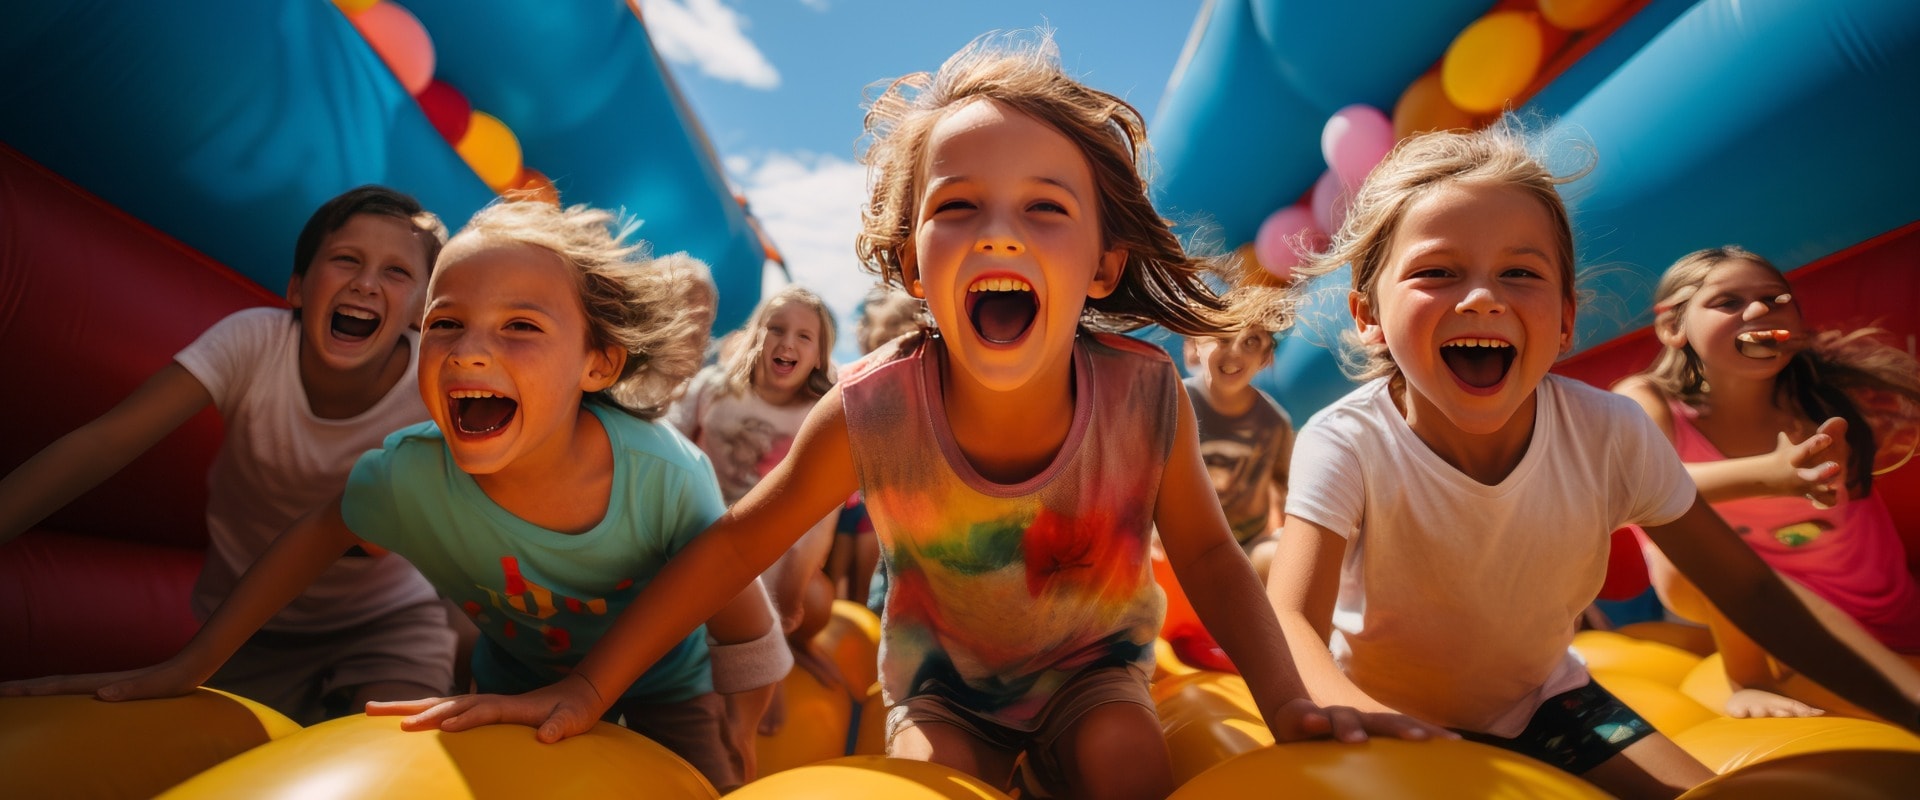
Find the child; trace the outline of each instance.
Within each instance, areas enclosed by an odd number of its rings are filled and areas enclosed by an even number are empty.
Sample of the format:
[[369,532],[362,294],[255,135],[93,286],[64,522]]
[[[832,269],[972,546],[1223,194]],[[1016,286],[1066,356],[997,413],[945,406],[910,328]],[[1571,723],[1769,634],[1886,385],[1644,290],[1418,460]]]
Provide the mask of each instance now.
[[[877,614],[881,609],[880,599],[885,593],[885,572],[875,570],[879,554],[872,523],[865,506],[857,494],[850,497],[838,516],[833,547],[829,552],[827,571],[841,597],[872,608]],[[919,328],[924,311],[919,300],[884,283],[876,283],[868,292],[857,309],[856,338],[864,356],[877,350],[884,344]]]
[[[5,687],[6,694],[96,690],[106,700],[182,694],[204,679],[254,629],[343,550],[364,540],[404,556],[471,616],[485,634],[473,657],[476,682],[483,691],[522,692],[556,682],[579,684],[607,713],[677,753],[723,789],[740,784],[724,734],[723,703],[713,689],[731,679],[718,654],[710,678],[708,649],[697,623],[637,682],[594,682],[573,667],[663,563],[724,510],[704,457],[669,427],[655,422],[671,394],[700,363],[688,308],[668,272],[650,269],[638,246],[622,244],[608,212],[507,201],[483,209],[447,247],[429,289],[417,382],[433,421],[397,431],[355,465],[345,494],[299,522],[273,545],[181,653],[162,665],[126,673],[44,680]],[[713,618],[715,636],[730,642],[759,639],[783,651],[760,590],[750,587]],[[394,713],[388,704],[373,703],[368,714]]]
[[[672,407],[668,419],[711,458],[726,503],[736,503],[787,454],[800,427],[815,402],[834,384],[830,356],[836,331],[832,313],[816,294],[800,286],[788,286],[762,300],[744,326],[741,344],[716,367],[701,370],[689,386],[686,396]],[[767,575],[768,588],[780,610],[784,628],[791,633],[799,626],[806,585],[822,571],[832,540],[833,515],[822,519]]]
[[1433,134],[1403,143],[1368,177],[1330,250],[1317,256],[1309,275],[1353,266],[1349,304],[1373,380],[1310,419],[1295,448],[1286,524],[1268,588],[1315,701],[1405,713],[1460,730],[1470,738],[1539,758],[1621,796],[1672,796],[1713,774],[1595,684],[1568,648],[1578,618],[1602,585],[1611,530],[1634,521],[1736,621],[1804,670],[1908,728],[1920,727],[1920,678],[1856,631],[1827,630],[1708,508],[1655,427],[1627,400],[1546,372],[1572,344],[1575,308],[1573,239],[1554,176],[1528,154],[1517,133],[1503,126],[1473,134]]
[[[1135,165],[1145,144],[1142,120],[1124,101],[1071,80],[1045,42],[1007,51],[979,41],[948,61],[937,76],[922,73],[895,81],[868,112],[873,193],[857,249],[867,265],[928,303],[938,334],[906,336],[877,351],[865,373],[842,381],[816,404],[789,457],[657,578],[615,635],[579,666],[594,682],[617,681],[648,666],[706,612],[749,581],[819,517],[860,487],[870,508],[892,582],[884,618],[881,665],[891,756],[933,761],[1004,784],[1022,753],[1042,783],[1086,797],[1164,797],[1174,788],[1165,743],[1145,682],[1164,605],[1146,560],[1149,528],[1157,521],[1175,566],[1196,587],[1193,599],[1247,675],[1265,718],[1282,741],[1328,732],[1358,740],[1369,730],[1419,738],[1447,733],[1401,717],[1323,711],[1306,700],[1272,616],[1258,612],[1260,585],[1227,529],[1200,459],[1193,418],[1169,358],[1152,346],[1097,330],[1156,322],[1188,335],[1220,334],[1235,324],[1149,201]],[[498,719],[541,725],[542,735],[575,733],[604,706],[578,686],[558,686],[536,697],[478,698],[415,718],[451,730]]]
[[[292,309],[244,309],[217,323],[113,410],[60,439],[0,481],[0,542],[10,539],[119,470],[210,403],[220,411],[227,431],[208,478],[208,552],[193,594],[194,612],[203,619],[232,592],[239,577],[291,523],[340,493],[355,458],[394,430],[428,418],[414,383],[415,333],[430,268],[447,236],[443,224],[411,197],[384,187],[362,186],[331,199],[312,214],[297,238],[286,296]],[[228,660],[207,684],[262,702],[306,725],[359,709],[368,701],[446,692],[452,685],[454,636],[430,586],[402,559],[374,559],[341,547],[309,585]]]
[[[1874,330],[1809,335],[1785,277],[1766,259],[1733,245],[1689,253],[1667,270],[1657,289],[1655,332],[1666,347],[1648,370],[1615,388],[1640,404],[1673,443],[1700,492],[1768,565],[1848,615],[1889,649],[1920,655],[1920,587],[1908,571],[1902,540],[1872,483],[1878,448],[1864,408],[1852,392],[1881,392],[1906,401],[1909,412],[1920,399],[1920,367],[1906,352],[1873,341]],[[1833,706],[1833,698],[1800,690],[1794,700],[1765,690],[1788,690],[1763,651],[1716,612],[1654,551],[1648,559],[1663,599],[1680,615],[1708,622],[1735,688],[1726,710],[1732,717],[1818,714],[1801,699]]]
[[1193,375],[1183,383],[1195,411],[1203,459],[1232,531],[1263,581],[1268,574],[1285,503],[1293,437],[1292,421],[1274,399],[1251,383],[1256,374],[1272,364],[1276,341],[1270,332],[1251,328],[1229,337],[1190,337],[1185,340],[1186,361]]

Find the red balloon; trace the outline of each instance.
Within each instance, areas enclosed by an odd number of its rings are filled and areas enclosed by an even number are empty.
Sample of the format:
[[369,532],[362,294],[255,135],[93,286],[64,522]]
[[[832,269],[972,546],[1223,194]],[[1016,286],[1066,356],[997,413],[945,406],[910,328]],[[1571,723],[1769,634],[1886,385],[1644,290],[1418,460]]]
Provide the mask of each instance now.
[[457,90],[442,80],[434,79],[415,98],[430,122],[445,140],[456,144],[466,133],[470,122],[471,108],[470,102]]
[[1608,559],[1607,573],[1599,595],[1600,599],[1612,601],[1630,600],[1644,593],[1650,586],[1650,581],[1639,543],[1631,527],[1617,530],[1612,534]]

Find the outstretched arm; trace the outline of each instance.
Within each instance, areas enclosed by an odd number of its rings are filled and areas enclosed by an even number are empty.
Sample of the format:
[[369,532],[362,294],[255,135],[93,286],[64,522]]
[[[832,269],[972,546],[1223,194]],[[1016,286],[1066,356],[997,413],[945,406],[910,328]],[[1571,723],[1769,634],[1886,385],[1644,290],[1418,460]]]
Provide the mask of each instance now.
[[1775,657],[1828,689],[1904,728],[1920,731],[1920,675],[1839,611],[1825,602],[1807,602],[1805,590],[1779,578],[1711,509],[1702,497],[1684,515],[1667,525],[1646,527],[1649,537],[1728,619]]
[[553,742],[589,730],[626,688],[698,625],[710,618],[780,557],[811,526],[858,487],[838,387],[820,399],[803,425],[788,456],[738,502],[678,554],[645,587],[568,677],[553,685],[517,696],[475,695],[395,703],[369,703],[368,714],[409,714],[402,727],[412,730],[434,728],[455,731],[502,722],[537,726],[540,741]]
[[1364,740],[1369,732],[1415,739],[1453,734],[1399,715],[1355,713],[1353,709],[1322,709],[1311,701],[1297,661],[1301,648],[1326,648],[1309,630],[1302,645],[1288,646],[1302,639],[1292,631],[1285,631],[1267,607],[1259,581],[1245,555],[1233,539],[1201,459],[1192,407],[1181,401],[1174,446],[1159,491],[1154,519],[1172,567],[1202,621],[1247,680],[1262,714],[1278,740],[1289,741],[1332,733],[1346,741]]
[[[1846,421],[1836,417],[1823,422],[1814,434],[1796,444],[1784,432],[1778,434],[1775,449],[1765,454],[1707,462],[1689,462],[1685,466],[1701,494],[1711,503],[1750,497],[1803,495],[1823,507],[1835,502],[1842,480],[1841,458],[1833,451],[1833,443],[1845,441]],[[1614,391],[1634,400],[1655,422],[1671,442],[1676,436],[1674,422],[1664,394],[1643,379],[1629,379],[1616,386]]]
[[114,408],[92,421],[58,439],[0,481],[0,543],[4,543],[110,477],[213,401],[204,385],[177,362],[170,362]]
[[129,700],[185,694],[209,678],[246,640],[358,541],[342,520],[337,499],[303,518],[277,539],[243,575],[234,589],[184,648],[172,658],[152,667],[124,672],[54,677],[0,684],[0,696],[78,693],[93,693],[105,700]]

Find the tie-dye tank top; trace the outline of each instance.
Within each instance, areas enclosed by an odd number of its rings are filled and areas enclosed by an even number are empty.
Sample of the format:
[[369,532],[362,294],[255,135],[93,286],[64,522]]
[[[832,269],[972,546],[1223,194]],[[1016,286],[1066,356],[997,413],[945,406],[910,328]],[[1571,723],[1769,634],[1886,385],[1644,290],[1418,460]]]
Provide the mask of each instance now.
[[906,336],[883,349],[840,383],[854,461],[891,581],[883,615],[880,667],[883,696],[890,705],[920,694],[938,694],[991,721],[1028,731],[1047,700],[1068,678],[1087,668],[1136,663],[1151,668],[1152,646],[1164,613],[1165,597],[1151,576],[1148,552],[1155,500],[1176,425],[1178,378],[1164,351],[1123,336],[1081,333],[1074,346],[1075,413],[1069,432],[1056,458],[1036,476],[1018,484],[995,484],[976,473],[951,435],[940,382],[945,348],[939,337]]
[[[1920,653],[1920,586],[1908,571],[1903,542],[1887,508],[1876,492],[1861,498],[1848,498],[1844,489],[1837,504],[1830,509],[1816,509],[1803,497],[1752,497],[1712,504],[1714,509],[1773,569],[1794,580],[1853,617],[1879,641],[1900,653]],[[1675,427],[1675,447],[1683,461],[1691,463],[1719,461],[1727,457],[1693,425],[1699,411],[1677,401],[1669,401]]]

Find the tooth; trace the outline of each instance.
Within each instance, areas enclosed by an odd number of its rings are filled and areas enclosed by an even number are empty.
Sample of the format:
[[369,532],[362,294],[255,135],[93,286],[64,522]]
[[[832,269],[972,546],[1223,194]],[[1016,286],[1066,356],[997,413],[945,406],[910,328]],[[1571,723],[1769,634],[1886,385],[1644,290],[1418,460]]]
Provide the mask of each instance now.
[[366,320],[370,320],[377,319],[377,315],[372,312],[358,309],[347,308],[342,308],[336,309],[336,313],[357,319]]

